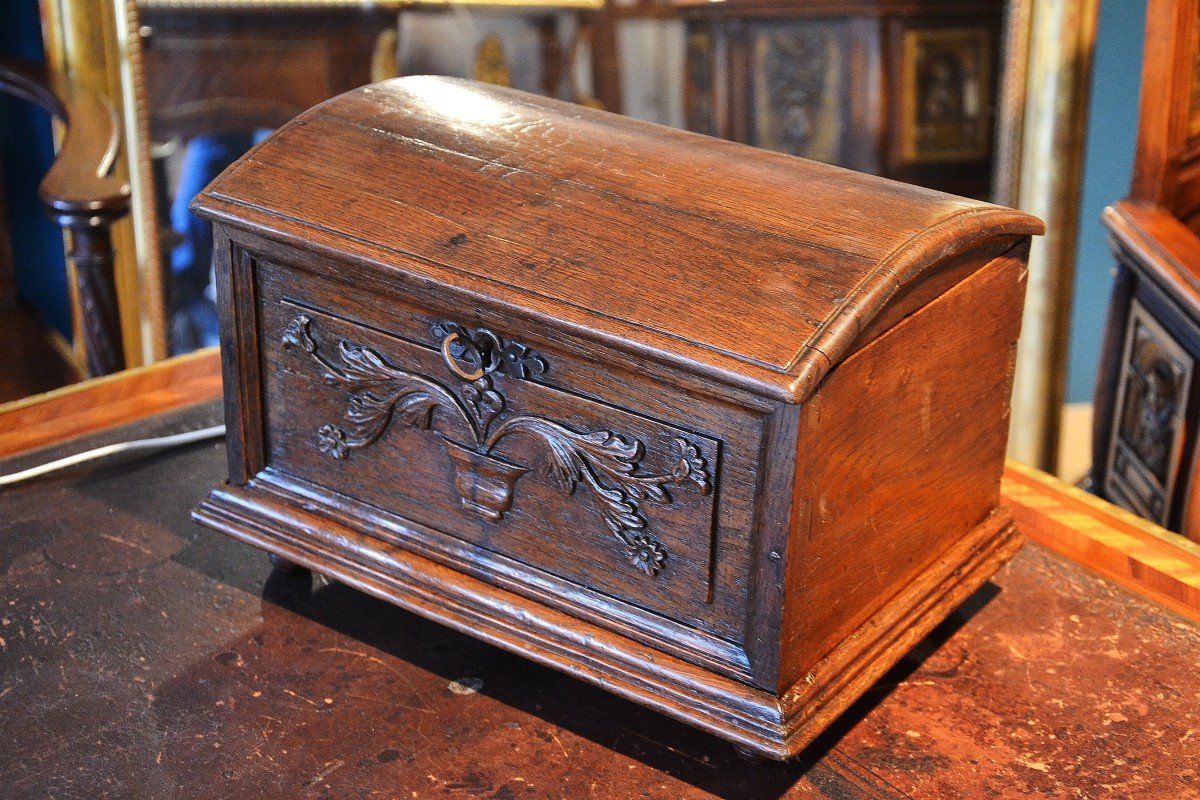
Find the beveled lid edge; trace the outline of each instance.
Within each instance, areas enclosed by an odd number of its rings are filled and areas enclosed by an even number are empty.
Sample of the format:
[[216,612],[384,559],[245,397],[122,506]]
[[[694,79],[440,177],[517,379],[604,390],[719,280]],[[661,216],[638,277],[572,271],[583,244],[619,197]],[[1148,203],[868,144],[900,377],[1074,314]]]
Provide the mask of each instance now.
[[987,241],[1007,237],[1016,238],[1045,234],[1045,225],[1038,217],[1017,210],[995,205],[985,205],[958,210],[942,218],[889,253],[849,294],[833,313],[826,318],[801,349],[796,358],[786,371],[796,377],[790,387],[790,402],[799,404],[810,396],[834,367],[849,356],[861,333],[887,306],[900,289],[920,278],[921,274],[947,257],[975,248]]

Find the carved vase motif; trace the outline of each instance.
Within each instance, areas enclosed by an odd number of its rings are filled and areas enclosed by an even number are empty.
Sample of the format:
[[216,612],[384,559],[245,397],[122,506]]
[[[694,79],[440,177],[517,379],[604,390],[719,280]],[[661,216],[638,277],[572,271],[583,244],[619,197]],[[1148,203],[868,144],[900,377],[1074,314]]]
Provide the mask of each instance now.
[[512,509],[514,484],[528,469],[491,455],[481,453],[449,439],[444,439],[444,444],[455,465],[455,485],[463,507],[493,522],[500,521],[506,511]]

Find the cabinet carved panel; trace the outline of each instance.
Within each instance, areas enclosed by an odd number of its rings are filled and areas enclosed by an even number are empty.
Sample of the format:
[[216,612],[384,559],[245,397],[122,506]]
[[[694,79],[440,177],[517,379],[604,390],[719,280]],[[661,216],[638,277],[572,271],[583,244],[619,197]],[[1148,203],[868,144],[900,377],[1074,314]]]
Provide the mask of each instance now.
[[684,19],[687,26],[685,116],[689,129],[968,197],[987,198],[990,194],[1002,21],[1005,5],[997,0],[975,3],[862,4],[853,2],[742,4],[686,4]]
[[[636,385],[627,382],[600,396],[580,389],[575,377],[586,360],[570,349],[550,349],[517,333],[413,307],[400,308],[385,326],[371,325],[358,316],[373,300],[357,294],[326,305],[306,286],[292,285],[290,268],[253,260],[263,275],[259,312],[263,321],[261,350],[278,368],[264,376],[267,451],[265,481],[325,506],[353,508],[356,519],[380,517],[363,531],[392,543],[457,559],[466,546],[487,575],[537,569],[608,597],[687,616],[725,631],[731,622],[712,615],[719,502],[733,502],[721,492],[722,443],[711,435],[662,420],[663,410],[636,400]],[[415,540],[391,532],[415,526],[424,532]]]
[[[300,348],[323,370],[322,380],[347,392],[345,424],[324,423],[315,434],[318,448],[336,459],[346,459],[350,451],[375,444],[394,421],[423,430],[437,430],[455,466],[454,485],[463,508],[491,522],[499,522],[512,506],[515,485],[530,469],[495,454],[497,446],[509,436],[528,436],[541,444],[549,477],[568,496],[582,488],[591,494],[606,527],[624,547],[629,564],[650,576],[657,575],[666,565],[669,553],[660,540],[648,531],[644,503],[671,504],[671,488],[691,484],[704,495],[712,489],[707,462],[695,444],[677,436],[667,472],[649,474],[640,468],[647,447],[640,439],[607,430],[577,431],[551,419],[530,415],[514,415],[498,421],[506,406],[505,396],[494,387],[487,366],[524,377],[531,365],[544,372],[545,362],[520,343],[507,343],[487,331],[470,331],[451,322],[434,326],[447,367],[459,380],[457,390],[435,378],[396,367],[371,348],[343,339],[337,344],[337,364],[327,356],[314,335],[312,318],[298,313],[286,327],[281,340],[284,349]],[[474,342],[494,343],[494,349],[505,356],[492,361]],[[464,372],[457,361],[474,351],[474,372]],[[472,342],[469,349],[456,357],[450,346],[458,341]]]
[[1110,499],[1136,513],[1166,526],[1172,511],[1172,498],[1180,466],[1183,421],[1191,386],[1194,359],[1146,311],[1140,303],[1133,301],[1131,308],[1121,369],[1115,427],[1109,449],[1109,465],[1104,489]]
[[755,43],[754,94],[755,145],[829,163],[837,163],[841,160],[840,145],[843,124],[842,103],[842,58],[837,31],[829,26],[808,25],[767,29],[758,33]]
[[721,135],[721,127],[717,116],[712,34],[705,25],[688,32],[686,47],[687,77],[684,97],[686,125],[689,130],[715,136]]

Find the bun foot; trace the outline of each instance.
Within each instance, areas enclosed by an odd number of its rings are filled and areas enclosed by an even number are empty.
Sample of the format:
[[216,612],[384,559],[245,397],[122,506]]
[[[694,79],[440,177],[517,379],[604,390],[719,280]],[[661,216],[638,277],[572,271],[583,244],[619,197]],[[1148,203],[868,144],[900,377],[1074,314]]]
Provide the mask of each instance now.
[[299,575],[309,573],[308,569],[285,558],[275,553],[269,553],[268,556],[271,563],[275,569],[283,573]]
[[739,746],[734,745],[734,748],[739,757],[746,762],[754,764],[764,764],[768,763],[772,760],[755,751]]

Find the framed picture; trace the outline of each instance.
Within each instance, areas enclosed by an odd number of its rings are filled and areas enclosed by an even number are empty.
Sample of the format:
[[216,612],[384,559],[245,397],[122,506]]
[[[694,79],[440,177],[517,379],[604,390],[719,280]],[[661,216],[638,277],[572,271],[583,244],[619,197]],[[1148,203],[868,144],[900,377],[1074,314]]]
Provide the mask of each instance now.
[[979,27],[907,29],[902,35],[901,74],[903,85],[900,133],[902,159],[909,164],[979,160],[988,158],[992,119],[991,107],[994,51],[991,30]]

